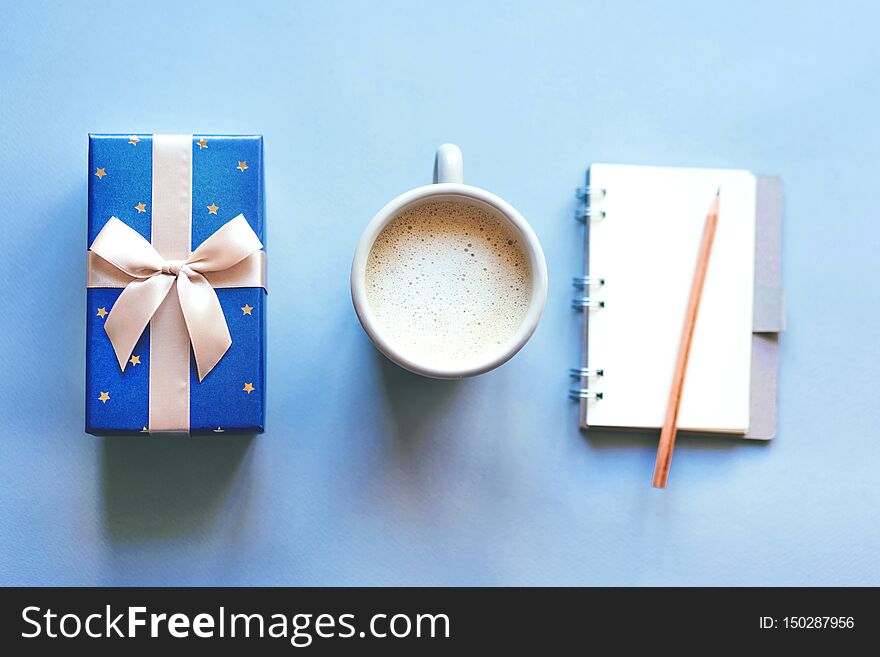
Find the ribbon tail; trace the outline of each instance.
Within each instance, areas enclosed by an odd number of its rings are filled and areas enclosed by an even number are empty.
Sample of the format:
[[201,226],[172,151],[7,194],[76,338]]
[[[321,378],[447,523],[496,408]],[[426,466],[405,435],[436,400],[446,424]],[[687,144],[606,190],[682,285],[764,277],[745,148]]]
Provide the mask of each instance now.
[[197,272],[187,273],[182,272],[178,277],[177,291],[181,309],[186,323],[196,362],[200,383],[225,354],[232,342],[223,311],[215,291],[206,278]]
[[173,276],[154,276],[146,279],[133,281],[126,286],[113,306],[105,321],[104,328],[111,342],[120,367],[124,371],[130,356],[136,344],[150,320],[169,292],[175,281]]

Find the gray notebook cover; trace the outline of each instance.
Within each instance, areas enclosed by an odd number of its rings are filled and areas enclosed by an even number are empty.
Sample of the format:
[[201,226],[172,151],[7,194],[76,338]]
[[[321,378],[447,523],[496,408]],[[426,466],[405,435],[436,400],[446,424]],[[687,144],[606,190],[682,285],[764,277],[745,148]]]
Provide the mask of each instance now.
[[[783,190],[781,177],[776,176],[757,176],[755,285],[750,400],[750,429],[742,438],[758,440],[769,440],[775,436],[777,421],[777,396],[779,365],[779,334],[785,330],[785,298],[782,286],[781,263]],[[587,368],[589,359],[586,351],[589,313],[585,313],[583,344],[583,366]],[[582,429],[588,429],[587,400],[580,400],[580,424]],[[698,432],[686,432],[690,435],[705,435]]]

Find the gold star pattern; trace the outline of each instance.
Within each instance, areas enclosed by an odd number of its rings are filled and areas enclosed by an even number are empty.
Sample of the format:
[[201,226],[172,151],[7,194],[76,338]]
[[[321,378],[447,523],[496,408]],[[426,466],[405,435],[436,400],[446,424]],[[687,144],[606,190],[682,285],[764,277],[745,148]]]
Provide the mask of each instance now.
[[101,307],[97,309],[97,316],[101,317],[102,319],[106,317],[108,314],[108,312],[105,307]]
[[253,307],[252,307],[247,304],[245,306],[241,308],[243,315],[252,315],[252,313]]
[[110,399],[109,392],[105,391],[101,391],[99,396],[99,400],[103,402],[102,403],[106,404],[106,402]]
[[130,136],[128,144],[133,145],[137,145],[137,143],[141,140],[136,136]]
[[134,366],[141,363],[139,355],[132,355],[130,359],[129,358],[129,363],[133,366]]
[[245,161],[239,161],[237,166],[236,168],[240,170],[242,173],[247,169],[249,168]]
[[219,210],[219,206],[217,206],[212,201],[212,205],[206,206],[209,212],[209,214],[217,215],[217,211]]
[[253,383],[245,383],[243,389],[241,389],[249,394],[253,391],[255,390],[255,389],[252,384]]
[[99,167],[98,166],[94,175],[100,179],[102,179],[106,174],[105,168]]
[[143,426],[142,430],[139,432],[144,433],[149,433],[149,431],[147,427],[145,426]]
[[198,140],[197,143],[199,147],[200,150],[208,147],[208,140],[204,138]]
[[219,425],[217,428],[212,431],[215,433],[223,433],[224,431]]
[[146,211],[146,204],[142,202],[136,204],[135,208],[139,214],[141,213],[145,213]]

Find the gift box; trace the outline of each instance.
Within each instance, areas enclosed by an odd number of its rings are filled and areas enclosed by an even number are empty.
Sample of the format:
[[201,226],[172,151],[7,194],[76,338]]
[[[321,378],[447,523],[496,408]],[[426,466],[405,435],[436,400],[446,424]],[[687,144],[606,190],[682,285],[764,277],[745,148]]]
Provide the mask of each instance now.
[[90,433],[262,433],[265,422],[266,267],[262,136],[138,135],[89,135],[89,167],[86,386],[86,431]]

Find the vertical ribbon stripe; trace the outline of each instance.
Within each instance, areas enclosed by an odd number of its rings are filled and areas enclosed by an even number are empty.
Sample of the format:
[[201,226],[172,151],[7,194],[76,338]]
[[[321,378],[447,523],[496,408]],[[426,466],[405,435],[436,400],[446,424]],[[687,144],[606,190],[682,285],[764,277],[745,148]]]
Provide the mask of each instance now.
[[[176,290],[171,290],[150,321],[149,432],[188,432],[190,425],[190,340]],[[185,260],[190,256],[192,225],[192,135],[157,135],[153,136],[152,177],[152,245],[165,260]]]

